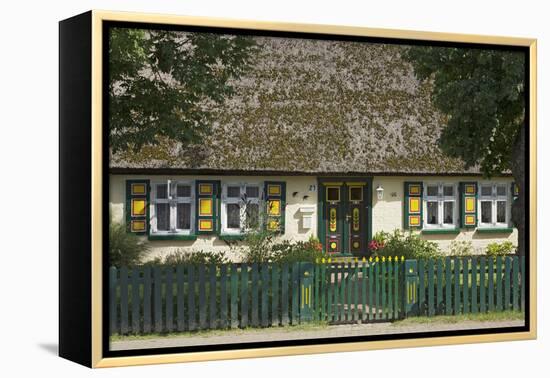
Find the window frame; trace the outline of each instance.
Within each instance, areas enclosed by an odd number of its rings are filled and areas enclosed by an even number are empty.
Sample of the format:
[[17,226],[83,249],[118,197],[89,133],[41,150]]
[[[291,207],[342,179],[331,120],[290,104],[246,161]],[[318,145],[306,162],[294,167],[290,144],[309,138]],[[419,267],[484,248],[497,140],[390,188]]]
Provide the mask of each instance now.
[[[260,216],[262,189],[261,191],[262,185],[260,182],[222,182],[221,201],[221,234],[230,235],[240,235],[249,230],[244,223],[246,220],[246,204],[251,203],[257,204],[259,213],[258,216]],[[239,228],[227,228],[228,216],[226,205],[229,204],[239,204]],[[247,198],[245,203],[244,197],[247,187],[256,187],[258,190],[258,197],[254,198]],[[240,198],[228,197],[228,187],[238,187],[239,187]]]
[[[510,224],[511,214],[511,192],[509,183],[485,181],[478,183],[479,188],[478,201],[479,214],[478,221],[478,228],[482,229],[501,228],[508,228]],[[481,203],[487,201],[491,201],[491,222],[489,223],[482,222],[482,210]],[[497,203],[500,201],[505,201],[505,222],[497,222]],[[491,186],[491,195],[482,195],[482,187],[486,187]],[[505,191],[505,195],[498,195],[498,187],[503,187]]]
[[[423,229],[428,230],[440,230],[457,229],[458,227],[458,188],[458,184],[449,182],[433,181],[423,182],[423,199],[422,203],[423,209]],[[438,224],[432,224],[428,223],[428,202],[437,202]],[[453,206],[452,223],[444,223],[444,204],[447,202],[452,202]],[[444,188],[449,186],[453,187],[453,196],[444,196]],[[428,187],[437,185],[437,195],[428,195]]]
[[[194,181],[190,180],[177,180],[168,179],[161,181],[159,180],[151,182],[150,227],[149,236],[194,235],[195,229],[195,188]],[[169,203],[170,221],[170,229],[166,231],[157,229],[157,220],[156,207],[157,203]],[[180,203],[190,203],[190,229],[177,229],[177,205]],[[168,198],[158,200],[156,197],[158,185],[168,184]],[[177,185],[183,185],[190,186],[190,197],[177,197]]]

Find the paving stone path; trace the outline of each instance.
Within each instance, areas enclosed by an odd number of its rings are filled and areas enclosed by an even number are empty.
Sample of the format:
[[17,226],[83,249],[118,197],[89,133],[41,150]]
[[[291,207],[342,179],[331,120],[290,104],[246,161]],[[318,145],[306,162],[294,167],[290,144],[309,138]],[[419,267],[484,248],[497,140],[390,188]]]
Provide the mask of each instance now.
[[511,320],[509,321],[465,321],[454,323],[435,322],[422,324],[405,324],[395,325],[391,323],[376,323],[341,325],[333,325],[326,327],[317,327],[296,329],[292,327],[238,330],[232,330],[182,336],[174,336],[145,339],[130,339],[111,342],[111,350],[123,350],[174,347],[220,344],[228,344],[271,341],[309,339],[354,336],[415,333],[420,332],[430,332],[454,330],[465,330],[523,326],[524,320]]

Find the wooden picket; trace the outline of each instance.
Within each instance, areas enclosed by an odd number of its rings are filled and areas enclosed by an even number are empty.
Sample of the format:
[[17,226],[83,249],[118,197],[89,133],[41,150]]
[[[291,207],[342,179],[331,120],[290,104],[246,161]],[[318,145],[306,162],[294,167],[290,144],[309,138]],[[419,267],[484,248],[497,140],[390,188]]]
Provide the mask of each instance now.
[[280,324],[279,309],[279,287],[280,289],[279,280],[279,273],[280,267],[277,265],[273,265],[271,273],[271,286],[272,298],[271,307],[272,305],[271,314],[272,315],[271,322],[271,326],[277,326]]
[[480,312],[482,313],[486,312],[486,282],[488,279],[485,272],[486,272],[486,259],[485,257],[481,257],[479,263],[479,268],[480,276],[479,274],[480,298]]
[[446,257],[445,262],[445,306],[444,304],[445,310],[445,315],[452,315],[452,290],[451,292],[452,286],[452,262],[450,257]]
[[477,260],[474,256],[471,260],[471,273],[470,277],[471,285],[470,283],[471,289],[471,296],[470,294],[471,302],[471,312],[474,314],[478,313],[478,292],[477,288],[478,276],[478,271]]

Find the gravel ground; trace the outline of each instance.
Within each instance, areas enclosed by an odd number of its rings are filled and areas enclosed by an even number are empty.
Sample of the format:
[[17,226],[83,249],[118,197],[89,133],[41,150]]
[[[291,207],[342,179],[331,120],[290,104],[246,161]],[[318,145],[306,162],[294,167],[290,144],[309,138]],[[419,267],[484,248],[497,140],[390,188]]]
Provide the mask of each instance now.
[[227,344],[270,341],[306,339],[371,335],[396,334],[420,332],[430,332],[454,330],[466,330],[524,326],[524,320],[512,320],[508,321],[463,321],[456,323],[445,323],[433,322],[422,324],[408,324],[376,323],[341,325],[333,325],[325,327],[317,327],[296,329],[291,327],[279,328],[253,329],[215,332],[185,336],[150,338],[152,339],[131,339],[111,342],[110,346],[111,350],[123,350],[174,347],[221,344]]

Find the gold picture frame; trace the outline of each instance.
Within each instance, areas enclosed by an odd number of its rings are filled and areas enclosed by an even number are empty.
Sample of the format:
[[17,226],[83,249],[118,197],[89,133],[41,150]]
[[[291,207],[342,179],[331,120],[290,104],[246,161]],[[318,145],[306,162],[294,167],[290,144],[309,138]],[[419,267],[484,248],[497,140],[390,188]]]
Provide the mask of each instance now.
[[[72,329],[67,329],[60,340],[60,355],[94,368],[151,364],[292,355],[442,345],[536,339],[537,333],[536,273],[537,185],[536,157],[537,91],[537,39],[386,29],[346,26],[288,23],[139,13],[117,12],[94,10],[81,16],[86,31],[89,25],[91,69],[90,138],[91,166],[88,176],[91,196],[89,200],[91,215],[89,235],[89,252],[91,257],[88,267],[81,266],[76,269],[89,270],[91,294],[89,298],[91,329],[89,348],[84,348],[88,358],[84,358],[79,354],[73,355],[69,349]],[[102,181],[107,157],[103,155],[105,139],[103,125],[104,119],[102,104],[106,101],[103,97],[103,77],[102,68],[105,56],[104,22],[119,22],[195,26],[297,33],[305,33],[407,40],[415,41],[450,42],[526,47],[529,51],[529,175],[529,233],[527,237],[529,244],[529,294],[528,320],[529,330],[521,332],[503,332],[487,334],[405,338],[392,340],[384,340],[260,348],[162,354],[149,354],[115,357],[106,357],[103,348],[105,335],[103,319],[104,271],[102,258],[104,245],[104,201],[105,187]],[[68,279],[61,279],[61,286],[70,284]],[[76,17],[66,22],[76,22]],[[66,255],[61,251],[61,260]],[[69,265],[77,263],[67,260]]]

